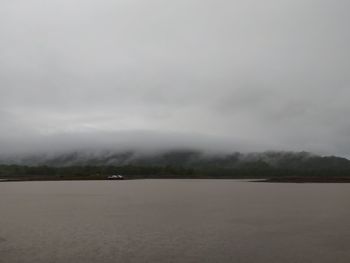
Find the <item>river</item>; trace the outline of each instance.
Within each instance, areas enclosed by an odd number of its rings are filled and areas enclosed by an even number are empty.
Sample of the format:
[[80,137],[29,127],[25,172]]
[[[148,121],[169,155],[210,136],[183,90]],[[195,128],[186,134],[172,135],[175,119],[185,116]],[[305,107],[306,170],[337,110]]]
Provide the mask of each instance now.
[[186,262],[281,263],[327,263],[350,263],[350,184],[321,184],[263,183],[234,180],[168,180],[87,181],[33,182],[0,182],[0,263],[91,263]]

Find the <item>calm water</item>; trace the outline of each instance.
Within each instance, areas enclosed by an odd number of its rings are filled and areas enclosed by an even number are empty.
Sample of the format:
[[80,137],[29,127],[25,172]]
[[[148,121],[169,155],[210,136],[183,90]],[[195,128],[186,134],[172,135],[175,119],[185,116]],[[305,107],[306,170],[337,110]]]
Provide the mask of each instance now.
[[350,184],[278,184],[258,183],[230,180],[137,180],[131,181],[29,182],[0,183],[0,263],[21,262],[46,263],[57,262],[61,263],[148,262],[205,262],[294,263],[298,262],[313,263],[350,263]]

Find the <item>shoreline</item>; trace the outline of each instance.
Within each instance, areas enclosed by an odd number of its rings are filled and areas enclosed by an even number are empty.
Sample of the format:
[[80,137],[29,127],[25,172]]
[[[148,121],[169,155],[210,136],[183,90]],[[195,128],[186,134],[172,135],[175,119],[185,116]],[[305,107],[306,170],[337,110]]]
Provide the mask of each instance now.
[[274,183],[350,183],[350,177],[272,177],[274,178],[270,178],[259,181],[259,182]]
[[350,183],[350,177],[323,177],[319,176],[305,177],[283,177],[257,178],[238,177],[218,176],[213,177],[203,176],[151,176],[125,176],[124,179],[111,179],[92,176],[90,177],[58,177],[44,176],[38,177],[32,176],[34,177],[26,177],[0,178],[0,183],[5,182],[34,182],[45,181],[124,181],[133,180],[156,179],[169,179],[167,180],[176,179],[194,179],[201,180],[205,179],[222,180],[248,180],[249,182],[270,183]]

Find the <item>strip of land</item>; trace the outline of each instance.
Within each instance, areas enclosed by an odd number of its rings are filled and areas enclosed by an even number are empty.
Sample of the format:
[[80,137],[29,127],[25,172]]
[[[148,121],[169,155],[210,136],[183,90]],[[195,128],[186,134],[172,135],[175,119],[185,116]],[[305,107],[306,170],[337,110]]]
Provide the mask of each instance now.
[[[324,176],[320,176],[290,177],[284,176],[265,178],[247,177],[225,176],[203,176],[197,175],[195,176],[181,175],[127,175],[123,177],[123,180],[151,179],[247,179],[253,182],[280,183],[350,183],[350,177]],[[104,180],[109,180],[107,176],[93,175],[91,176],[11,176],[3,178],[0,178],[0,182],[9,182],[32,181],[63,181]]]
[[270,178],[263,180],[259,180],[259,182],[279,183],[350,183],[350,177],[336,177],[328,176],[330,177],[325,177],[321,176],[323,177],[276,177]]

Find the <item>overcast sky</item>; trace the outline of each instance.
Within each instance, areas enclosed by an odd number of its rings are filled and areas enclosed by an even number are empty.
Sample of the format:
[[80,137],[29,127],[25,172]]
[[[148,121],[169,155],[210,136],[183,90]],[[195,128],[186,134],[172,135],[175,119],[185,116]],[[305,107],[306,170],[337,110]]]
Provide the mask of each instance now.
[[291,150],[350,156],[350,73],[350,15],[350,1],[344,0],[146,0],[0,0],[0,152],[24,151],[42,149],[65,149],[84,146],[95,147],[192,147],[207,149],[241,151]]

